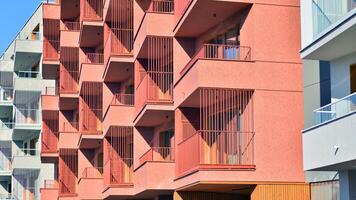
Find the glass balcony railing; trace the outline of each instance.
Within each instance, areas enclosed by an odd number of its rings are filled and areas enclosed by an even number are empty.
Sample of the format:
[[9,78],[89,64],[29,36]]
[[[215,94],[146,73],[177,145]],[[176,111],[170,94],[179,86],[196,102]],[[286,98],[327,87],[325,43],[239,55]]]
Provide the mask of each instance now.
[[339,118],[348,114],[356,111],[356,93],[347,96],[337,101],[330,104],[324,106],[313,111],[315,119],[315,125],[316,125],[329,121]]
[[314,36],[316,36],[330,26],[346,15],[349,11],[353,10],[356,6],[356,0],[312,0],[313,25],[313,30]]

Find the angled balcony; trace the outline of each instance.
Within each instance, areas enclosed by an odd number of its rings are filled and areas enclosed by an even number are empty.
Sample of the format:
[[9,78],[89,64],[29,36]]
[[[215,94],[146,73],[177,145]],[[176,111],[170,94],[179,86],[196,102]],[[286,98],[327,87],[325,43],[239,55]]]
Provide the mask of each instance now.
[[40,56],[42,53],[42,33],[33,31],[34,32],[21,32],[17,35],[16,40],[15,46],[16,60],[19,59],[19,60],[26,59],[30,56],[35,56],[39,54]]
[[59,109],[59,88],[57,87],[46,87],[44,91],[41,96],[41,103],[42,107],[41,107],[43,111],[58,111]]
[[102,187],[91,187],[94,185],[103,185],[103,168],[99,167],[88,167],[83,170],[81,177],[78,181],[78,195],[80,199],[101,199],[102,197]]
[[59,155],[60,157],[58,165],[59,173],[58,181],[59,189],[59,198],[72,198],[72,199],[78,196],[78,150],[76,149],[60,149]]
[[86,53],[85,60],[82,64],[81,62],[80,70],[79,85],[80,88],[82,88],[83,82],[100,82],[102,81],[102,77],[97,75],[99,75],[103,74],[104,70],[104,55],[101,53]]
[[78,87],[79,81],[79,48],[73,47],[61,47],[60,69],[60,97],[65,97],[74,98],[78,97],[79,91],[79,85]]
[[[44,35],[43,44],[43,59],[42,61],[44,65],[43,66],[44,68],[49,67],[53,67],[53,65],[59,65],[59,60],[60,40],[60,25],[59,14],[57,19],[44,19],[43,22],[43,37]],[[59,11],[58,7],[55,9]],[[44,9],[45,11],[45,6]]]
[[41,145],[41,156],[42,162],[53,161],[57,160],[59,148],[58,149],[59,131],[59,115],[58,111],[43,111],[42,118],[42,124]]
[[15,108],[14,113],[14,129],[21,129],[36,130],[40,130],[41,128],[41,113],[39,109],[23,108]]
[[63,47],[77,47],[79,46],[80,30],[80,22],[76,21],[71,21],[67,20],[62,22],[61,25],[60,42],[60,46]]
[[57,199],[58,197],[58,187],[59,189],[58,181],[56,180],[44,180],[44,187],[42,188],[40,188],[41,199]]
[[18,150],[14,152],[12,159],[12,164],[13,170],[20,170],[20,171],[25,169],[29,170],[39,170],[41,167],[40,150],[38,149],[18,149]]
[[352,142],[355,137],[353,133],[356,127],[355,121],[356,119],[356,93],[353,93],[339,100],[315,110],[314,112],[315,118],[315,125],[307,129],[303,130],[303,143],[304,165],[304,170],[319,170],[332,171],[340,169],[346,169],[344,170],[352,169],[352,167],[356,161],[356,154],[353,153],[355,148]]

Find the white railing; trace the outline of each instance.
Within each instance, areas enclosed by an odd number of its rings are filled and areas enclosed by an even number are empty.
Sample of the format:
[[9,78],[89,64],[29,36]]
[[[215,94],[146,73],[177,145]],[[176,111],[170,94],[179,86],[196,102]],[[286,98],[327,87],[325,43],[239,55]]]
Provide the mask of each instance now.
[[39,78],[40,76],[40,72],[36,71],[17,71],[16,73],[18,77],[23,78]]
[[331,25],[336,22],[343,17],[350,11],[356,7],[356,2],[353,0],[312,0],[313,23],[313,28],[314,36],[317,35],[323,31]]
[[313,111],[315,119],[315,125],[316,125],[332,120],[339,118],[348,114],[352,112],[356,111],[356,93],[353,93],[337,101],[330,104],[324,106]]
[[23,157],[32,156],[36,156],[40,155],[40,150],[38,149],[22,148],[23,149],[18,149],[18,150],[14,152],[13,156],[16,157]]
[[[12,165],[11,158],[5,157],[6,156],[1,156],[0,159],[0,171],[7,172],[12,170]],[[0,199],[1,200],[1,197]]]
[[13,128],[13,124],[15,123],[9,122],[4,122],[0,121],[0,130],[8,130]]
[[13,194],[9,193],[5,194],[0,194],[0,200],[15,200],[15,198]]
[[40,124],[41,122],[40,114],[40,110],[38,109],[27,109],[15,108],[15,115],[14,120],[15,124]]

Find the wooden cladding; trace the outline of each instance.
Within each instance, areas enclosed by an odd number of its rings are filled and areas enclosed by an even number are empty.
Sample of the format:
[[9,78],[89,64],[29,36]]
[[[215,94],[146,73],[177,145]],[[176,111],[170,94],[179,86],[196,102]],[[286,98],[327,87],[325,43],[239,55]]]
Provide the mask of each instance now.
[[310,200],[310,186],[307,184],[260,184],[262,185],[257,185],[251,195],[251,200],[305,200]]
[[42,136],[41,134],[42,140],[42,152],[49,153],[58,151],[59,128],[59,113],[56,111],[45,111],[47,112],[43,112],[42,123]]
[[75,194],[77,193],[77,189],[78,167],[78,150],[74,149],[60,149],[59,156],[59,193],[62,194]]
[[103,115],[102,111],[103,101],[102,103],[103,96],[102,98],[103,92],[102,83],[98,82],[85,82],[82,84],[81,95],[82,99],[81,104],[81,117],[82,121],[81,125],[81,129],[83,132],[83,134],[97,134],[101,133],[102,129],[101,122],[102,124],[102,115]]
[[46,60],[57,60],[59,59],[60,41],[60,20],[56,19],[43,19],[43,32],[44,36],[43,45],[43,59]]
[[81,6],[81,10],[82,20],[88,20],[95,21],[102,20],[103,14],[103,0],[81,0],[80,4]]
[[73,47],[61,47],[60,62],[60,92],[63,93],[76,93],[78,92],[79,70],[79,48]]

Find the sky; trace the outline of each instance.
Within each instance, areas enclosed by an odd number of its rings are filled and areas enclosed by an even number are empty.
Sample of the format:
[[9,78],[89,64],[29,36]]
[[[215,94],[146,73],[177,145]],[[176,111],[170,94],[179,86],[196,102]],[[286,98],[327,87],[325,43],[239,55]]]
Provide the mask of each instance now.
[[1,0],[0,21],[0,54],[5,51],[10,43],[15,37],[20,30],[40,4],[41,0]]

